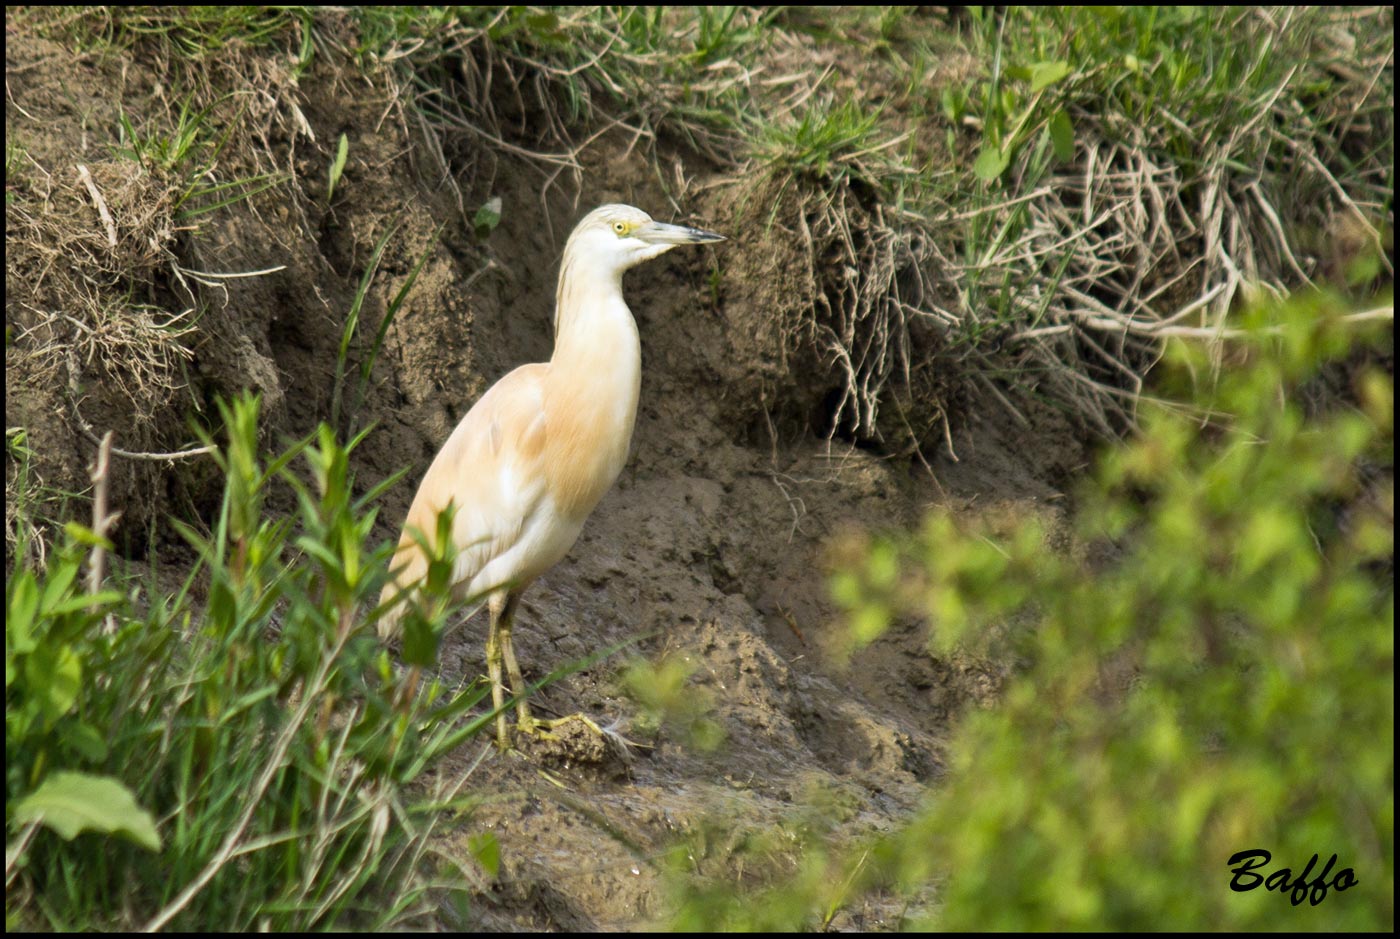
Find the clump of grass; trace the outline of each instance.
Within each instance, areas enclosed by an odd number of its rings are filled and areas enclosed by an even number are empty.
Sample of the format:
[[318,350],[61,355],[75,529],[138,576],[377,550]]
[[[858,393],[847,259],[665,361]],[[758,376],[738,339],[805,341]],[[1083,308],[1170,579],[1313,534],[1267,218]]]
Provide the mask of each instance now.
[[[922,175],[905,160],[908,133],[891,135],[885,116],[849,98],[820,95],[773,126],[760,129],[748,140],[748,164],[752,179],[739,203],[770,228],[779,221],[785,231],[802,239],[807,280],[818,285],[814,308],[785,318],[782,343],[789,352],[814,351],[829,371],[826,380],[836,388],[827,403],[828,430],[853,440],[882,440],[893,449],[913,448],[946,428],[945,395],[935,393],[933,376],[924,366],[936,357],[939,338],[929,327],[926,297],[931,292],[931,248],[924,230],[913,222],[905,201],[922,186]],[[890,397],[891,384],[903,389],[897,399]]]
[[[21,106],[7,113],[7,201],[8,365],[48,396],[41,407],[56,410],[74,437],[96,444],[99,424],[118,430],[118,451],[144,458],[124,465],[113,481],[122,502],[128,502],[127,533],[147,520],[127,497],[162,487],[158,462],[191,454],[185,417],[211,400],[191,370],[195,350],[208,335],[204,313],[225,297],[225,280],[241,275],[204,263],[200,242],[203,224],[287,181],[289,174],[261,162],[269,148],[246,145],[267,118],[264,102],[248,92],[214,92],[216,71],[254,44],[272,40],[271,19],[250,8],[234,11],[109,8],[81,10],[28,10],[17,13],[18,28],[56,37],[85,50],[78,56],[98,63],[116,48],[138,48],[159,77],[145,97],[114,88],[111,111],[92,110],[82,116],[87,153],[77,160],[53,150],[42,126]],[[80,462],[71,448],[46,448],[39,461],[55,485],[74,489],[83,486]],[[199,34],[209,39],[197,52],[191,44]]]
[[202,6],[179,7],[105,6],[54,10],[33,9],[16,11],[21,24],[47,35],[62,38],[79,50],[103,55],[115,49],[126,50],[143,43],[176,59],[195,64],[206,62],[235,47],[259,48],[279,44],[290,34],[300,34],[302,66],[309,62],[313,50],[312,11],[306,7]]
[[231,99],[231,94],[195,112],[190,98],[182,100],[168,133],[153,132],[143,137],[123,111],[118,116],[121,132],[120,141],[113,151],[120,157],[136,160],[154,175],[171,177],[172,209],[177,223],[187,224],[199,216],[240,202],[286,181],[286,174],[270,173],[212,183],[220,157],[242,120],[243,112],[239,111],[216,139],[209,134],[206,123],[214,109]]
[[35,383],[68,390],[75,400],[84,394],[83,377],[90,374],[102,381],[103,396],[119,388],[129,420],[123,443],[147,443],[153,434],[156,416],[169,408],[185,385],[182,363],[189,358],[190,309],[169,310],[152,297],[152,285],[173,260],[175,188],[128,160],[97,161],[59,174],[39,170],[27,178],[27,191],[13,199],[6,217],[15,314],[9,352]]
[[[1262,291],[1275,294],[1328,277],[1326,258],[1303,251],[1309,233],[1352,219],[1375,234],[1366,253],[1381,256],[1384,202],[1375,198],[1375,182],[1390,176],[1382,140],[1359,161],[1339,159],[1331,130],[1345,118],[1320,92],[1340,82],[1317,44],[1344,19],[1326,11],[1213,8],[1127,8],[1120,10],[1019,10],[980,19],[971,34],[993,66],[985,77],[943,94],[948,118],[980,134],[953,260],[958,301],[941,312],[966,327],[954,333],[974,357],[983,324],[1000,324],[1023,372],[1012,382],[1056,402],[1089,426],[1109,434],[1132,425],[1143,378],[1169,335],[1220,335],[1240,302]],[[1379,80],[1385,71],[1377,47],[1357,45],[1353,64]],[[1373,113],[1385,91],[1373,81],[1345,106]]]
[[43,567],[47,564],[53,534],[61,529],[67,503],[78,495],[54,488],[38,477],[33,468],[34,454],[24,427],[6,428],[6,484],[5,488],[6,524],[6,555],[13,565]]
[[753,158],[771,168],[828,182],[837,182],[855,174],[866,176],[858,160],[879,142],[875,135],[879,114],[862,109],[855,101],[849,99],[839,104],[818,103],[783,124],[764,127],[753,147]]
[[[439,882],[424,848],[439,816],[415,803],[422,796],[438,810],[454,804],[465,776],[424,796],[406,790],[440,755],[476,735],[487,719],[463,717],[485,692],[480,683],[454,690],[433,682],[414,693],[405,691],[374,635],[375,601],[384,579],[389,546],[366,548],[381,487],[355,498],[348,452],[326,428],[268,461],[257,454],[257,401],[251,397],[221,408],[229,436],[215,455],[227,478],[224,502],[213,530],[205,535],[180,525],[200,561],[173,596],[100,584],[84,586],[78,570],[104,539],[84,527],[70,524],[66,541],[41,570],[14,566],[7,581],[7,805],[15,812],[16,840],[7,856],[7,917],[12,924],[61,929],[204,927],[216,922],[233,929],[371,928],[410,924],[436,906],[428,897]],[[296,520],[269,520],[262,503],[277,479],[297,490],[299,510]],[[99,803],[74,810],[62,795],[76,786]],[[208,598],[197,601],[193,583],[203,574]],[[304,457],[309,480],[292,469]]]

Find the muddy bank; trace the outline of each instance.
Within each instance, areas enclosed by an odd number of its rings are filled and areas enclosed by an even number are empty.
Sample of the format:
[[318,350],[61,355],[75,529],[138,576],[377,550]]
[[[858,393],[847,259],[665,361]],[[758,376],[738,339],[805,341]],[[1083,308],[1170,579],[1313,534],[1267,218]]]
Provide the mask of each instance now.
[[[825,436],[834,380],[783,338],[818,287],[797,230],[783,222],[767,227],[736,198],[745,183],[682,144],[660,140],[642,148],[622,130],[600,135],[581,152],[582,174],[547,187],[538,161],[432,147],[386,86],[368,85],[325,56],[297,78],[274,56],[246,53],[256,106],[219,105],[213,115],[241,129],[223,171],[286,173],[286,183],[180,227],[167,190],[143,181],[117,208],[120,244],[150,244],[137,267],[108,252],[74,166],[83,162],[109,192],[124,191],[107,132],[119,105],[138,122],[178,106],[140,52],[78,57],[54,42],[14,34],[7,45],[7,138],[23,142],[28,162],[13,180],[30,214],[10,214],[7,234],[20,252],[7,277],[7,426],[25,426],[39,476],[53,489],[83,490],[92,430],[118,429],[118,446],[153,452],[189,443],[188,414],[208,423],[214,398],[250,387],[263,393],[268,445],[305,434],[330,416],[342,333],[361,275],[385,231],[393,230],[359,316],[375,325],[422,254],[428,258],[373,367],[363,395],[346,393],[342,423],[375,428],[355,453],[357,478],[366,489],[407,465],[408,477],[384,498],[377,535],[394,538],[420,475],[453,426],[487,387],[517,364],[547,359],[558,254],[573,222],[596,204],[618,201],[730,235],[730,243],[669,256],[627,275],[626,292],[642,336],[644,376],[631,461],[568,557],[527,593],[515,635],[527,680],[629,639],[627,650],[554,683],[539,696],[545,714],[581,711],[637,741],[629,757],[597,746],[528,746],[508,757],[464,747],[439,772],[465,774],[486,802],[445,836],[441,849],[471,865],[465,839],[492,830],[502,845],[499,877],[479,876],[466,923],[485,928],[603,929],[642,926],[667,911],[661,859],[671,844],[691,844],[695,869],[744,881],[773,873],[750,868],[741,835],[767,830],[817,801],[834,806],[838,839],[896,826],[940,772],[944,734],[962,709],[994,701],[1006,670],[999,663],[933,658],[921,626],[907,622],[846,663],[833,653],[843,627],[825,587],[834,544],[847,529],[911,527],[934,502],[977,516],[1062,515],[1067,484],[1085,463],[1083,443],[1054,412],[1032,414],[1028,426],[991,405],[949,402],[949,444],[917,452]],[[128,364],[100,343],[89,358],[60,355],[85,329],[56,315],[72,286],[24,246],[43,242],[42,205],[97,233],[85,271],[97,304],[135,291],[168,338],[168,317],[190,308],[189,331],[133,395]],[[179,568],[189,555],[163,518],[212,518],[220,484],[208,463],[124,460],[115,469],[113,500],[124,515],[115,539],[129,562]],[[648,728],[619,682],[627,657],[683,661],[723,740],[707,751],[677,727]],[[483,672],[483,620],[458,631],[443,650],[442,675],[467,680]],[[897,912],[871,901],[832,922],[842,928],[890,927]],[[500,225],[481,238],[471,222],[476,206],[501,198]],[[342,133],[349,142],[345,172],[328,202],[326,172]],[[354,367],[371,354],[370,330],[349,346]],[[149,209],[138,227],[125,206]]]

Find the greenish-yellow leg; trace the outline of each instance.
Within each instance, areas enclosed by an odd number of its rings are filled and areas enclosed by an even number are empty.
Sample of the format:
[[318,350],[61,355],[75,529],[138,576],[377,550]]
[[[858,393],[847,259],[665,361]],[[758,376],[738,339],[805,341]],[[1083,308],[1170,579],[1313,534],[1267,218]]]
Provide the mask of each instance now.
[[[514,617],[520,597],[518,592],[501,591],[493,595],[489,602],[491,621],[487,647],[487,658],[495,708],[499,711],[504,703],[505,690],[502,680],[502,661],[511,684],[511,690],[516,700],[517,728],[522,733],[548,735],[548,730],[575,719],[600,736],[606,736],[596,723],[581,713],[552,720],[533,719],[526,698],[527,688],[513,648],[512,631]],[[511,739],[504,714],[497,714],[498,743],[502,751],[511,748]]]
[[491,683],[494,708],[497,712],[497,735],[499,748],[503,751],[510,749],[511,742],[503,710],[504,700],[504,687],[502,681],[502,654],[503,644],[500,630],[504,611],[508,604],[506,592],[499,592],[492,595],[488,603],[490,619],[486,651],[488,670]]
[[506,668],[516,700],[519,729],[528,733],[533,730],[535,723],[531,716],[526,699],[526,686],[513,649],[512,629],[514,616],[519,600],[519,594],[511,593],[505,603],[501,618],[500,637]]

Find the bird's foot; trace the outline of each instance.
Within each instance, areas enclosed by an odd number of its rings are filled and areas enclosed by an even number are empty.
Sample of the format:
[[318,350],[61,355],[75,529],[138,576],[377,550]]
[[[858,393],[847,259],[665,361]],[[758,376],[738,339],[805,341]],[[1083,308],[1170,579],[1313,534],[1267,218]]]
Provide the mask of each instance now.
[[621,734],[614,725],[603,727],[583,713],[576,713],[553,719],[532,718],[517,723],[517,730],[541,740],[561,742],[576,737],[579,733],[590,734],[599,739],[626,761],[630,761],[632,756],[631,748],[637,744]]
[[564,726],[572,722],[579,722],[587,729],[600,736],[606,736],[607,732],[588,716],[581,713],[576,713],[559,718],[547,719],[531,717],[518,721],[517,726],[519,730],[526,733],[547,738],[552,738],[554,729]]

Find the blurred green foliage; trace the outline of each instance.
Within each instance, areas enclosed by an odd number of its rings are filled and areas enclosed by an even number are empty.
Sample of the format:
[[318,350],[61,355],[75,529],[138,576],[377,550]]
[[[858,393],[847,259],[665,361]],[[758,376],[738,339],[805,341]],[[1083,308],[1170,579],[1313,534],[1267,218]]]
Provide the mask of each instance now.
[[664,725],[669,725],[691,747],[703,752],[713,751],[722,744],[724,737],[723,727],[709,716],[714,704],[712,694],[688,681],[696,670],[696,663],[687,655],[668,655],[655,664],[639,657],[630,662],[621,675],[619,684],[624,694],[635,702],[638,712],[634,728],[647,736],[653,735]]
[[[1226,363],[1200,408],[1149,406],[1139,438],[1106,454],[1076,503],[1071,550],[1047,548],[1044,526],[1030,519],[1007,536],[936,510],[918,535],[872,542],[865,565],[835,575],[833,593],[852,613],[857,643],[873,641],[896,615],[926,618],[935,652],[961,647],[1008,656],[1022,667],[997,708],[968,714],[951,744],[951,768],[911,826],[879,844],[872,882],[908,889],[939,883],[936,902],[919,923],[950,929],[1389,929],[1393,924],[1393,391],[1389,374],[1347,357],[1356,330],[1333,295],[1317,294],[1250,310],[1250,337],[1225,350]],[[1298,906],[1278,890],[1231,891],[1231,855],[1258,847],[1272,852],[1265,876],[1287,866],[1295,878],[1317,853],[1313,877],[1337,854],[1329,882],[1345,867],[1355,871],[1356,886]],[[1213,367],[1204,348],[1179,343],[1169,349],[1165,374],[1198,377]],[[1349,377],[1349,391],[1316,401],[1321,369]]]
[[755,818],[755,807],[746,803],[743,791],[732,793],[736,804],[714,806],[673,845],[665,859],[672,904],[668,927],[679,932],[705,931],[791,932],[814,927],[827,928],[840,910],[859,891],[872,851],[863,847],[853,855],[838,840],[837,830],[861,812],[865,795],[856,787],[842,788],[814,775],[801,787],[792,805],[768,826],[735,821]]

